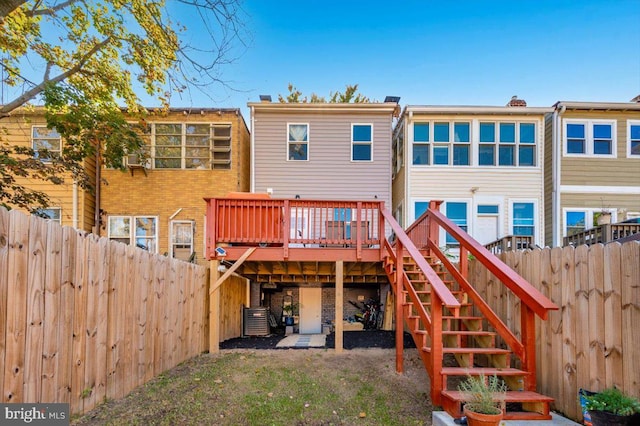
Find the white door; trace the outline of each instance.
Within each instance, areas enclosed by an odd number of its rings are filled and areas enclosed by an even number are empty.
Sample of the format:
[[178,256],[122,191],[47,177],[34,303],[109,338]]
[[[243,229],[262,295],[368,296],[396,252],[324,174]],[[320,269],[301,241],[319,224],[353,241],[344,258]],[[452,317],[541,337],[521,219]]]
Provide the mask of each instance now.
[[300,288],[299,291],[300,300],[299,313],[300,317],[299,322],[299,334],[320,334],[322,330],[321,317],[321,288]]
[[474,234],[475,239],[482,245],[498,240],[498,216],[477,216],[476,221],[476,228]]

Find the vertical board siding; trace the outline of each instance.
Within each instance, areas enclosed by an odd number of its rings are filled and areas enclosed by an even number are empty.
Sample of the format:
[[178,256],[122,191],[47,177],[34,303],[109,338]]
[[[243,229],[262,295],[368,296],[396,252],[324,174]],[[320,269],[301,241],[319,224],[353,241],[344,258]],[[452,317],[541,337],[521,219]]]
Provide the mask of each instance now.
[[206,268],[156,255],[67,227],[16,211],[9,212],[0,207],[0,366],[0,392],[3,403],[36,402],[70,403],[72,414],[80,414],[93,408],[105,399],[120,398],[158,374],[202,352],[207,347],[205,335],[207,316],[202,314],[207,308],[207,279]]
[[[556,409],[572,419],[581,420],[581,413],[576,394],[581,387],[596,392],[614,385],[635,398],[640,397],[640,342],[636,328],[640,321],[640,242],[629,243],[558,248],[505,253],[499,257],[561,308],[557,311],[551,311],[547,321],[537,320],[537,390],[554,398]],[[470,275],[474,280],[474,286],[506,324],[517,334],[520,326],[512,302],[504,304],[510,292],[496,285],[497,281],[493,275],[482,273],[483,267],[473,260],[470,264]]]

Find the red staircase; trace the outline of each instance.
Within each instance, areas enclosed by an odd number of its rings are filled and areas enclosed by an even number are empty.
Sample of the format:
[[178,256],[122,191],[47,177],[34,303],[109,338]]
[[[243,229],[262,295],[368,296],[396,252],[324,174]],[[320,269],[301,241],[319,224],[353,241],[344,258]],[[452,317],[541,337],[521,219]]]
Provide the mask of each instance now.
[[[535,314],[545,319],[549,310],[557,308],[553,303],[438,211],[440,202],[432,202],[428,211],[404,233],[387,212],[382,212],[396,235],[394,245],[386,243],[383,251],[386,271],[396,295],[397,318],[401,317],[416,344],[431,380],[431,397],[434,404],[440,405],[454,417],[462,417],[462,395],[457,390],[457,383],[470,375],[496,375],[506,383],[509,389],[507,393],[505,419],[532,420],[550,420],[550,405],[552,398],[536,393],[535,348]],[[468,254],[471,254],[521,299],[521,335],[520,339],[503,323],[467,280]],[[460,251],[457,266],[439,248],[438,239],[441,227],[458,241]]]

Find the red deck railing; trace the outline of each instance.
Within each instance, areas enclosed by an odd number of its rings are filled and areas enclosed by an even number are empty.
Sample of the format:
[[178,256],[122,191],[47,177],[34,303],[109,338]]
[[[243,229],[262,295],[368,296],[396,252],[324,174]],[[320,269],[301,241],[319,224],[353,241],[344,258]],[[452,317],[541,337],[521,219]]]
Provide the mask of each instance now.
[[[437,256],[460,287],[466,292],[499,335],[517,356],[521,359],[522,369],[531,373],[525,383],[525,390],[535,390],[535,315],[546,320],[549,310],[559,309],[555,304],[493,254],[451,221],[438,210],[442,201],[431,201],[428,210],[407,229],[406,233],[416,246],[421,249],[427,249]],[[521,301],[521,339],[519,340],[491,309],[468,281],[468,257],[470,253]],[[459,250],[459,262],[456,268],[446,254],[440,249],[439,236],[441,228],[447,232],[457,243]]]
[[207,223],[206,254],[208,259],[216,258],[215,249],[219,245],[272,247],[283,247],[285,252],[290,248],[339,248],[354,248],[359,251],[365,248],[379,248],[384,237],[384,225],[381,219],[380,211],[384,203],[380,201],[303,200],[252,198],[252,194],[247,194],[246,198],[205,198],[207,205]]

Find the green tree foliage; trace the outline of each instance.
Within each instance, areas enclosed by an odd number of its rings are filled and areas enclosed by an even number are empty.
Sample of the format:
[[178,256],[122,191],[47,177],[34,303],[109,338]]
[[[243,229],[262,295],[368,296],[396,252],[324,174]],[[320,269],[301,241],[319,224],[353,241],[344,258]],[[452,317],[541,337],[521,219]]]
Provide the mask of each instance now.
[[369,98],[359,93],[358,92],[358,84],[352,85],[347,85],[344,92],[337,91],[330,93],[329,100],[314,93],[311,94],[309,98],[303,97],[302,93],[293,84],[289,83],[288,88],[289,93],[285,96],[281,94],[278,95],[278,99],[280,103],[350,103],[367,103],[372,101]]
[[[110,166],[117,166],[124,153],[138,145],[118,106],[124,104],[131,115],[139,111],[139,94],[146,92],[167,108],[172,94],[197,88],[209,90],[215,84],[227,85],[220,77],[220,67],[233,61],[233,49],[244,37],[239,0],[175,0],[166,6],[164,0],[8,0],[0,2],[0,64],[3,69],[3,82],[15,96],[0,106],[0,123],[17,108],[37,99],[43,99],[49,128],[55,128],[63,137],[63,152],[45,163],[35,158],[33,149],[8,145],[0,135],[0,204],[33,210],[48,205],[47,195],[22,186],[19,177],[44,180],[53,183],[61,183],[63,174],[68,173],[84,187],[89,180],[84,174],[83,159],[97,153],[102,161]],[[189,17],[189,30],[173,19],[169,9],[180,7]],[[48,153],[39,152],[40,159]]]

